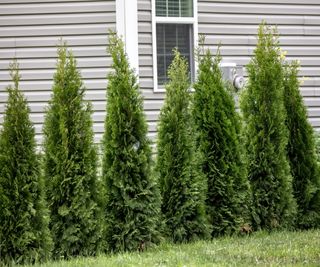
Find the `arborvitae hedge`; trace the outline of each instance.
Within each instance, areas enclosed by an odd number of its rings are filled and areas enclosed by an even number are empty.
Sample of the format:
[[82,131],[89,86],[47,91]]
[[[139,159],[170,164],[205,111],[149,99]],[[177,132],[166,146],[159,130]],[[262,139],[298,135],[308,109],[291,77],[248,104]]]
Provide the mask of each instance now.
[[45,141],[44,146],[45,155],[44,164],[48,203],[51,215],[50,228],[53,236],[54,246],[54,257],[59,258],[80,255],[94,255],[99,251],[101,242],[101,210],[99,206],[99,183],[96,172],[97,160],[96,149],[93,142],[93,135],[90,104],[83,100],[85,89],[81,80],[81,76],[76,66],[76,61],[71,52],[67,52],[67,47],[64,45],[58,48],[58,56],[57,69],[54,75],[53,93],[45,119],[44,130]]
[[203,184],[205,181],[201,175],[195,152],[195,139],[194,126],[190,108],[190,104],[191,96],[189,91],[190,85],[188,74],[188,68],[186,60],[182,58],[179,52],[175,50],[175,56],[168,72],[169,78],[169,82],[166,86],[166,97],[164,105],[161,111],[158,131],[157,160],[157,170],[160,176],[160,186],[162,198],[162,212],[165,218],[168,236],[175,242],[185,242],[208,237],[210,236],[205,212],[205,208]]
[[317,160],[319,167],[320,165],[320,133],[316,131],[314,132],[315,144],[315,145]]
[[134,72],[130,67],[124,49],[124,43],[112,32],[109,36],[109,51],[113,59],[112,70],[108,77],[107,98],[107,114],[105,122],[103,171],[103,178],[106,184],[106,219],[107,225],[106,238],[110,251],[141,250],[152,244],[159,241],[159,231],[160,193],[158,187],[151,173],[151,151],[150,142],[147,136],[147,126],[143,108],[143,102]]
[[245,123],[246,144],[249,164],[249,178],[253,193],[253,200],[255,211],[253,220],[255,228],[271,229],[281,227],[287,227],[293,224],[296,211],[296,204],[293,197],[292,178],[286,152],[286,148],[288,141],[288,131],[285,124],[286,114],[284,104],[283,76],[281,54],[276,31],[263,23],[259,28],[257,45],[253,57],[247,67],[248,73],[248,85],[242,96],[241,106]]
[[239,116],[236,112],[233,98],[223,82],[220,70],[219,65],[221,59],[219,53],[214,60],[209,50],[207,50],[201,59],[200,57],[198,78],[194,86],[195,91],[194,96],[194,116],[199,137],[198,145],[204,158],[202,165],[202,169],[207,178],[208,189],[206,201],[207,210],[212,228],[212,236],[214,236],[239,232],[241,226],[245,224],[250,223],[249,219],[250,199],[251,199],[248,181],[246,175],[246,167],[240,144],[240,123]]
[[286,124],[289,130],[289,140],[287,148],[293,182],[294,195],[296,199],[298,207],[298,214],[297,219],[298,227],[303,229],[320,226],[320,175],[316,152],[313,128],[308,121],[306,109],[299,89],[298,70],[299,66],[296,61],[285,65],[284,86],[284,96],[285,106],[287,113]]
[[9,95],[0,137],[0,265],[5,264],[17,263],[21,264],[32,263],[39,260],[46,260],[50,255],[52,245],[48,225],[49,219],[44,196],[44,185],[40,173],[40,164],[39,157],[36,153],[35,131],[29,117],[29,108],[26,100],[19,89],[19,81],[20,79],[17,61],[11,64],[11,76],[15,86],[6,88]]

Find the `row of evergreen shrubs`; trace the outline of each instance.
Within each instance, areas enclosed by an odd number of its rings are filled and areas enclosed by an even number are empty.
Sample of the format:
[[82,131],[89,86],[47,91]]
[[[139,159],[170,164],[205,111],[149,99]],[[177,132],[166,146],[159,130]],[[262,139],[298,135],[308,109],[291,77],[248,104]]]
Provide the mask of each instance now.
[[241,116],[236,111],[233,93],[223,81],[219,67],[221,55],[212,56],[209,50],[204,50],[199,60],[199,70],[193,93],[189,92],[190,84],[186,60],[177,51],[169,70],[166,99],[160,114],[156,162],[153,166],[150,142],[147,137],[147,126],[143,109],[143,101],[134,72],[130,67],[124,51],[124,44],[114,33],[109,36],[109,51],[113,60],[112,71],[108,77],[107,100],[107,111],[103,141],[102,176],[98,176],[97,171],[99,159],[94,145],[90,103],[83,100],[85,89],[73,55],[63,44],[58,50],[57,70],[54,76],[53,95],[46,113],[44,128],[44,154],[41,158],[37,155],[34,129],[29,118],[29,109],[26,101],[19,89],[19,70],[16,62],[11,65],[11,75],[15,86],[8,86],[9,96],[0,138],[0,263],[28,263],[52,258],[57,259],[93,255],[106,251],[110,252],[142,250],[167,238],[175,242],[186,242],[218,236],[263,229],[306,229],[320,226],[320,177],[312,128],[307,119],[307,114],[299,90],[298,63],[287,63],[280,49],[277,33],[263,23],[259,29],[257,46],[248,67],[248,84],[241,97]]

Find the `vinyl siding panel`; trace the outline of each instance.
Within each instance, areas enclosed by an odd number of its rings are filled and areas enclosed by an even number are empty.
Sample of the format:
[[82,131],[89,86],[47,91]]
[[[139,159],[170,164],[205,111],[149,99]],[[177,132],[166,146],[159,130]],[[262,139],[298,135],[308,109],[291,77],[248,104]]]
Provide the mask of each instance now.
[[253,53],[255,47],[257,30],[259,23],[265,19],[267,23],[277,25],[280,33],[280,41],[282,49],[287,51],[287,56],[289,60],[298,59],[301,63],[301,67],[300,76],[308,77],[301,87],[301,92],[308,109],[309,119],[311,123],[316,129],[320,130],[320,71],[319,67],[320,57],[320,0],[307,0],[305,1],[293,0],[198,0],[198,13],[199,33],[206,36],[205,44],[215,53],[218,44],[222,43],[221,52],[224,62],[233,62],[245,67]]
[[61,37],[66,41],[76,57],[87,91],[85,98],[92,101],[94,111],[93,115],[95,136],[95,141],[99,143],[103,133],[103,123],[105,115],[106,101],[106,88],[107,84],[106,75],[110,71],[111,59],[106,52],[106,48],[108,41],[108,29],[116,30],[116,12],[115,0],[9,0],[0,0],[0,125],[3,121],[3,114],[7,97],[5,87],[11,82],[7,68],[13,57],[17,57],[20,65],[21,87],[30,104],[31,112],[30,116],[35,125],[37,144],[43,143],[42,128],[44,120],[44,113],[51,95],[52,80],[56,65],[56,47]]

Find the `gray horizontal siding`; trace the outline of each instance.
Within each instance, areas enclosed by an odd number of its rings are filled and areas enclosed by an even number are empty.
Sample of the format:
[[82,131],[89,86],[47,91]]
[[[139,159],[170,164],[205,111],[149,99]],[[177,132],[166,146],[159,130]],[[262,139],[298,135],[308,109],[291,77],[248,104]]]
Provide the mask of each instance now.
[[198,13],[199,33],[206,36],[205,45],[215,52],[219,43],[222,43],[221,52],[224,62],[234,62],[244,67],[249,61],[255,47],[257,28],[259,24],[262,20],[266,20],[270,24],[277,25],[280,33],[280,41],[282,49],[287,51],[287,56],[289,60],[294,59],[300,60],[301,66],[300,76],[306,76],[307,78],[301,87],[301,92],[308,108],[309,120],[314,127],[320,130],[320,70],[319,66],[320,58],[320,0],[307,0],[305,1],[293,0],[198,0]]
[[44,0],[38,1],[40,0],[1,0],[1,3],[6,4],[22,4],[37,3],[41,2],[42,3],[56,3],[63,2],[61,3],[79,2],[88,2],[86,3],[93,2],[105,2],[105,0]]
[[[163,103],[164,97],[164,93],[155,93],[153,89],[153,60],[153,56],[152,43],[152,25],[151,4],[151,0],[138,0],[138,31],[139,53],[139,75],[140,87],[145,100],[144,102],[146,115],[149,125],[149,134],[153,141],[157,140],[156,139],[157,127],[158,116]],[[154,114],[151,117],[150,114]]]
[[[2,37],[0,40],[0,48],[22,48],[29,47],[27,48],[39,47],[39,43],[41,48],[50,47],[55,47],[57,43],[57,36],[48,36],[36,37],[29,38],[31,37]],[[68,44],[69,45],[74,47],[87,45],[88,43],[92,45],[106,45],[106,38],[105,34],[75,35],[77,36],[68,35],[64,35],[64,38],[67,38]]]
[[267,1],[258,1],[258,3],[249,3],[245,1],[239,1],[231,2],[223,1],[225,2],[209,1],[205,1],[199,0],[198,11],[199,18],[201,15],[201,13],[204,13],[243,14],[249,15],[254,14],[258,14],[265,15],[269,14],[276,15],[274,14],[285,15],[320,15],[320,9],[319,2],[315,3],[311,5],[299,4],[291,4],[289,3],[283,4]]
[[[219,3],[219,2],[226,3],[253,3],[258,4],[256,3],[264,4],[268,3],[269,4],[275,4],[273,5],[282,4],[294,4],[301,5],[302,1],[300,0],[201,0],[201,2],[214,2],[212,1]],[[303,0],[303,5],[309,5],[318,4],[319,2],[319,0]],[[200,2],[199,0],[198,2]]]
[[[281,36],[280,40],[283,50],[287,50],[289,59],[299,59],[302,65],[300,75],[309,77],[300,89],[305,100],[312,125],[320,129],[320,71],[319,67],[320,57],[320,0],[305,0],[302,5],[300,0],[198,0],[198,12],[199,34],[206,34],[206,46],[210,47],[213,53],[217,50],[218,43],[222,43],[221,52],[225,62],[235,62],[244,67],[249,61],[256,44],[256,34],[259,23],[264,19],[270,24],[278,25]],[[165,95],[161,93],[153,93],[152,41],[152,29],[151,0],[138,0],[138,12],[140,81],[142,91],[146,95],[147,111],[149,107],[161,108]],[[151,132],[155,137],[157,132]]]
[[[31,110],[31,119],[35,124],[37,141],[40,145],[43,139],[41,130],[44,118],[44,111],[51,94],[52,78],[56,63],[56,47],[61,37],[68,42],[78,60],[78,64],[88,90],[85,98],[92,102],[94,111],[93,115],[95,136],[95,141],[99,143],[103,133],[103,123],[105,115],[105,91],[107,83],[106,74],[110,69],[111,59],[106,55],[107,37],[107,28],[115,29],[116,23],[115,0],[0,0],[0,125],[3,121],[3,114],[7,97],[5,88],[10,82],[7,67],[14,56],[18,58],[20,64],[22,77],[21,87],[29,101]],[[206,44],[214,53],[219,42],[223,44],[221,51],[225,62],[235,62],[244,67],[249,61],[256,43],[257,26],[263,18],[271,24],[277,24],[281,34],[280,40],[284,50],[288,50],[288,59],[299,59],[302,65],[300,75],[309,77],[300,89],[307,105],[311,124],[320,130],[320,72],[319,68],[320,56],[320,0],[308,0],[304,1],[292,0],[198,0],[198,6],[199,33],[206,34]],[[153,89],[153,66],[151,0],[138,0],[139,81],[145,101],[144,106],[149,127],[149,137],[155,141],[158,116],[164,100],[164,93],[155,93]]]
[[[5,87],[11,82],[7,68],[13,57],[17,57],[20,65],[21,82],[20,84],[29,102],[31,111],[31,119],[35,123],[36,137],[39,145],[43,141],[42,128],[44,117],[44,111],[51,96],[52,78],[55,71],[56,61],[56,47],[61,37],[66,41],[76,57],[87,90],[86,99],[92,101],[94,113],[93,113],[95,137],[95,142],[100,142],[103,132],[103,123],[106,104],[105,100],[107,82],[106,77],[107,73],[110,69],[111,59],[106,52],[108,28],[115,30],[116,22],[115,0],[11,0],[0,0],[0,125],[3,121],[3,114],[7,97]],[[148,116],[152,119],[154,115],[152,111]]]
[[[111,12],[116,10],[114,8],[110,10],[110,6],[114,5],[113,1],[78,1],[70,2],[66,1],[62,2],[48,1],[41,1],[22,3],[24,4],[19,3],[17,4],[14,0],[7,4],[3,4],[2,0],[2,5],[0,11],[0,15],[8,15],[6,16],[21,14],[21,15],[38,14],[42,15],[47,14],[58,14],[79,13],[83,13],[87,14],[93,12]],[[85,20],[83,23],[85,24]]]

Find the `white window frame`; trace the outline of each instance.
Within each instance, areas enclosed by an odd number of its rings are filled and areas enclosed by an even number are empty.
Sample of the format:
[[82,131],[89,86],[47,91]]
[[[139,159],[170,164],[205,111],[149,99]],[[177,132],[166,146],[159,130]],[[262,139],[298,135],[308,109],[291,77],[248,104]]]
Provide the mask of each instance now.
[[[157,64],[157,52],[156,29],[156,23],[169,24],[188,24],[193,25],[193,50],[198,46],[198,13],[197,0],[193,0],[193,17],[156,17],[156,7],[155,0],[151,0],[152,4],[152,39],[153,61],[153,76],[154,92],[165,92],[164,86],[158,85]],[[194,65],[194,76],[195,78],[198,69],[197,62],[194,57],[195,51],[191,51],[193,58],[192,58]]]
[[137,0],[116,0],[116,26],[117,34],[121,37],[124,42],[126,52],[129,60],[130,66],[134,69],[136,74],[139,74],[139,66],[138,43],[138,5]]

